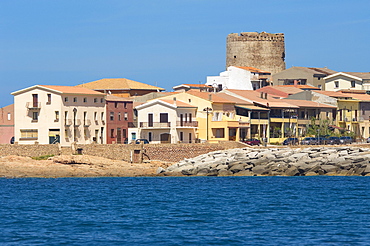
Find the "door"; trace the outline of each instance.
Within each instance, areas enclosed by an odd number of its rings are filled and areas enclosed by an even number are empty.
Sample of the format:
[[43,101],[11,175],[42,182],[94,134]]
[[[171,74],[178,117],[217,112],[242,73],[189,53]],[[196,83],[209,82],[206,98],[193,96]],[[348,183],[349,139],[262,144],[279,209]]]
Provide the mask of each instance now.
[[49,129],[49,144],[53,144],[60,143],[60,130],[58,129]]
[[161,143],[170,143],[170,139],[171,135],[168,133],[164,133],[160,135],[160,139]]
[[148,114],[148,127],[153,127],[153,114],[149,113],[151,114]]
[[183,114],[180,114],[180,126],[183,126]]
[[33,100],[33,106],[34,108],[38,108],[38,94],[32,94]]
[[122,139],[121,132],[121,128],[117,128],[117,139],[116,137],[117,144],[121,144],[122,141],[120,140]]

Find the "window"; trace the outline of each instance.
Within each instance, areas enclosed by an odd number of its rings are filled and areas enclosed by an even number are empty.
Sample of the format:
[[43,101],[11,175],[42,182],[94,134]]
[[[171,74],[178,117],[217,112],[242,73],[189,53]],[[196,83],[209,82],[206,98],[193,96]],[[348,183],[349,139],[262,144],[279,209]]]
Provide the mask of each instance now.
[[334,85],[335,83],[334,88],[339,88],[339,81],[334,81]]
[[111,129],[110,137],[113,138],[114,138],[114,129]]
[[224,138],[224,128],[214,128],[213,127],[212,132],[216,139],[217,138]]
[[118,102],[115,102],[115,108],[119,107],[118,106]]
[[122,136],[123,138],[127,138],[127,133],[126,129],[122,129]]
[[83,98],[83,102],[86,103],[87,103],[87,98],[85,98],[87,97]]
[[101,121],[105,122],[104,121],[104,112],[101,112]]
[[192,123],[192,115],[193,114],[189,113],[189,122]]
[[152,141],[152,132],[149,132],[148,135],[148,140],[149,142]]
[[38,112],[33,112],[32,115],[32,121],[38,121]]
[[180,132],[180,141],[183,142],[183,132]]
[[51,104],[51,94],[47,94],[47,104]]
[[95,121],[99,120],[97,118],[97,112],[94,112],[94,121]]
[[127,104],[128,103],[124,102],[124,108],[127,109]]
[[85,110],[83,114],[83,119],[84,125],[86,125],[87,113]]
[[73,100],[73,102],[77,102],[77,97],[74,97]]
[[185,122],[187,122],[187,113],[185,113]]
[[163,123],[168,122],[168,113],[160,113],[160,122]]
[[118,120],[121,121],[121,112],[118,112]]
[[98,99],[97,101],[97,98],[94,98],[94,103],[97,103]]
[[59,120],[59,111],[55,111],[55,120],[53,121],[58,122]]
[[124,120],[127,121],[128,119],[128,113],[126,111],[124,114]]
[[104,103],[104,98],[101,98],[100,102],[103,103]]
[[191,103],[191,99],[188,99],[188,102]]
[[67,98],[66,96],[64,99],[64,102],[68,102],[69,100],[68,96]]
[[356,84],[356,81],[351,81],[351,87],[354,88],[355,88]]
[[110,112],[110,120],[113,121],[114,121],[114,112]]
[[21,139],[37,139],[38,137],[38,130],[36,129],[26,129],[22,130],[22,128],[20,131],[21,135]]
[[189,133],[189,143],[193,142],[192,141],[192,133]]

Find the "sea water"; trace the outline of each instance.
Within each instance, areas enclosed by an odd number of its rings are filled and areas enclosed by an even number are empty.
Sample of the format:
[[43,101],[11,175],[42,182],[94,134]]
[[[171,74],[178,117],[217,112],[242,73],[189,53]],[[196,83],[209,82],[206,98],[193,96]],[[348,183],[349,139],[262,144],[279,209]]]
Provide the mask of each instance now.
[[370,245],[370,177],[335,177],[319,176],[317,177],[176,177],[114,178],[0,179],[0,245]]

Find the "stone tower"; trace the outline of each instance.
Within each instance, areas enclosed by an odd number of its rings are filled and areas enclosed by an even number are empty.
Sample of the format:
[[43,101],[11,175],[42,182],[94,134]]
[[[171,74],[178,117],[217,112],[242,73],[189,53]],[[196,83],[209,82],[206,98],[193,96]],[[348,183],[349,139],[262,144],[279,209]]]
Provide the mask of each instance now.
[[273,34],[264,32],[260,33],[254,32],[243,32],[239,34],[235,33],[230,34],[227,36],[226,59],[226,68],[230,66],[238,66],[253,67],[270,72],[273,74],[283,71],[286,67],[285,62],[285,54],[284,33],[279,33]]

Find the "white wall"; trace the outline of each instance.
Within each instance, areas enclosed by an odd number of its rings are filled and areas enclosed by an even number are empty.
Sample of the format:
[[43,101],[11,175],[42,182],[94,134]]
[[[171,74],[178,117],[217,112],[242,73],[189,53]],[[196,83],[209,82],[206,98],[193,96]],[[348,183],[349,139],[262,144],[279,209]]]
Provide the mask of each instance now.
[[207,81],[206,85],[214,86],[217,85],[221,84],[224,90],[225,89],[232,89],[249,90],[253,90],[252,84],[251,81],[251,72],[244,69],[239,68],[237,67],[232,66],[228,67],[227,71],[223,72],[218,76],[207,76]]
[[[76,129],[77,142],[84,144],[92,143],[95,134],[95,130],[99,130],[99,139],[100,141],[101,130],[104,126],[103,141],[105,143],[105,125],[101,118],[101,113],[105,114],[105,101],[101,102],[101,99],[104,99],[104,95],[68,95],[69,102],[64,102],[64,97],[60,94],[41,88],[35,88],[14,96],[15,124],[15,140],[20,144],[33,144],[37,142],[41,144],[49,144],[49,136],[50,130],[59,130],[60,142],[62,146],[68,146],[72,144],[74,140],[73,113],[73,109],[77,108],[76,120],[80,120],[81,124]],[[38,135],[37,139],[21,139],[21,130],[25,129],[38,129]],[[39,109],[29,109],[26,107],[27,103],[32,104],[32,94],[38,94]],[[65,127],[65,111],[69,112],[67,118],[72,121],[72,125]],[[84,127],[84,112],[87,112],[86,119],[91,121],[90,127]],[[38,120],[33,122],[32,118],[32,112],[38,112]],[[94,112],[98,113],[98,121],[94,122]],[[48,104],[48,94],[51,94],[51,102]],[[56,118],[56,111],[59,112],[59,119]],[[73,97],[77,97],[77,102],[73,102]],[[84,136],[84,129],[86,129],[87,137]],[[87,98],[87,102],[83,103],[83,98]],[[97,102],[94,104],[94,98],[97,98]],[[67,129],[67,135],[65,135],[65,129]]]

